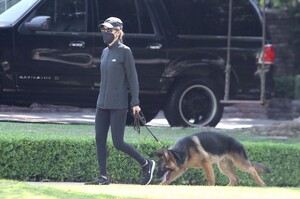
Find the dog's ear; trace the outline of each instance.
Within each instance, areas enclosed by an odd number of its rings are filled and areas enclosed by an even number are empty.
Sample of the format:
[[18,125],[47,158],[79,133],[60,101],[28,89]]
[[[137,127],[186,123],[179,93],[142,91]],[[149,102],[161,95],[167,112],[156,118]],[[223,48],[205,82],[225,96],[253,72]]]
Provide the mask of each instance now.
[[169,152],[167,148],[165,147],[163,147],[162,150],[163,154],[168,161],[169,158]]
[[159,157],[163,156],[163,155],[162,151],[156,151],[151,154],[152,157],[156,156]]
[[162,149],[163,150],[157,151],[152,153],[152,156],[156,156],[159,157],[159,158],[163,156],[167,159],[169,159],[170,156],[169,153],[168,149],[164,146]]

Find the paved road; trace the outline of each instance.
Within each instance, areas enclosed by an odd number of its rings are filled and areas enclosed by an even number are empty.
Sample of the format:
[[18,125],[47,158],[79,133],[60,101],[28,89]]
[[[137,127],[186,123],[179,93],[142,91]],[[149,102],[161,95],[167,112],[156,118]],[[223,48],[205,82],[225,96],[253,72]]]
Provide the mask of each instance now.
[[[0,121],[7,121],[30,122],[34,122],[57,123],[64,123],[66,124],[71,123],[78,124],[82,123],[87,124],[94,124],[94,116],[95,114],[94,109],[82,109],[71,107],[64,108],[52,106],[43,108],[35,106],[28,108],[17,107],[1,106],[0,109]],[[245,118],[228,118],[224,117],[216,127],[216,128],[225,129],[248,128],[254,126],[261,126],[268,125],[281,122],[279,121],[265,119]],[[163,112],[159,112],[159,114],[151,121],[147,124],[150,126],[169,127],[168,123],[164,116]]]

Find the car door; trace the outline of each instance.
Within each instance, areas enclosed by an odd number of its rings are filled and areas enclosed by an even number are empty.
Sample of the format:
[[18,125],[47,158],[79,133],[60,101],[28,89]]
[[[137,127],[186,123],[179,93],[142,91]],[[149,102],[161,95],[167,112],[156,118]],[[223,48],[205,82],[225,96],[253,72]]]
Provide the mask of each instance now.
[[[36,94],[40,96],[46,95],[67,96],[72,96],[74,100],[74,95],[78,99],[86,97],[92,94],[92,85],[91,76],[97,66],[94,62],[93,53],[93,36],[87,32],[88,28],[87,26],[90,15],[88,15],[89,9],[87,0],[45,0],[36,8],[30,14],[17,30],[19,35],[15,40],[16,43],[15,56],[17,88],[19,93],[28,93]],[[27,28],[26,24],[33,20],[37,20],[37,17],[48,17],[51,22],[49,27],[44,27],[36,30]]]

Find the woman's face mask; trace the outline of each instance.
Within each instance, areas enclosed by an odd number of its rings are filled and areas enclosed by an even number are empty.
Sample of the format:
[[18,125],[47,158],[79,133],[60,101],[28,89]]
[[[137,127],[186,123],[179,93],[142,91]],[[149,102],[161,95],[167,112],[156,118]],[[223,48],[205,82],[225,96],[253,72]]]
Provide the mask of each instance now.
[[102,32],[103,36],[103,39],[104,43],[108,45],[109,44],[114,40],[115,36],[112,32]]

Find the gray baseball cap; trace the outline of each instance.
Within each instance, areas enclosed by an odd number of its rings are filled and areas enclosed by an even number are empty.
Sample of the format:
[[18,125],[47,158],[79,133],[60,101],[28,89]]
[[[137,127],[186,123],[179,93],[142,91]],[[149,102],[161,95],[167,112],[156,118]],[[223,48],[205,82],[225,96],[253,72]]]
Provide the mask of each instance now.
[[100,23],[99,28],[103,28],[101,27],[106,26],[108,28],[110,28],[122,30],[123,28],[123,22],[121,21],[122,20],[116,17],[110,17],[108,18],[104,21],[105,22],[101,24]]

